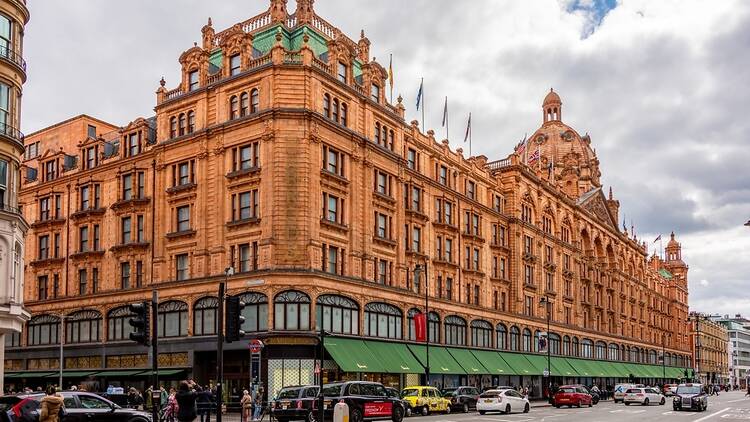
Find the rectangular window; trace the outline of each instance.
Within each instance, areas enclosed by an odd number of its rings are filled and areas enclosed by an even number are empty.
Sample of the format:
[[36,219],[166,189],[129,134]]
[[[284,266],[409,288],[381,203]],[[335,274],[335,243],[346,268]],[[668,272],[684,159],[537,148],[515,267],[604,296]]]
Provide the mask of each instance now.
[[86,185],[88,186],[82,186],[80,190],[80,200],[81,198],[80,209],[82,210],[86,210],[90,209],[90,186]]
[[40,260],[49,259],[49,235],[43,235],[38,237],[38,259]]
[[128,156],[131,157],[140,154],[140,144],[139,133],[135,132],[128,135],[127,139],[128,151]]
[[414,226],[412,232],[412,248],[411,250],[415,252],[420,252],[421,250],[421,228],[416,226]]
[[143,262],[141,261],[136,261],[136,287],[141,287],[143,282]]
[[57,163],[56,160],[51,160],[46,162],[44,167],[45,173],[44,181],[50,181],[55,180],[56,176]]
[[478,271],[480,270],[479,265],[480,260],[480,256],[479,249],[475,248],[473,249],[472,268],[473,270]]
[[120,270],[121,284],[122,289],[128,289],[131,287],[130,278],[130,262],[122,262]]
[[79,269],[78,273],[79,283],[79,295],[86,295],[87,293],[87,270],[85,269]]
[[379,103],[380,95],[380,87],[376,84],[372,84],[371,87],[371,98],[373,102]]
[[188,254],[179,254],[175,256],[176,268],[176,280],[180,281],[188,279],[189,274],[188,265]]
[[324,144],[322,153],[323,161],[323,170],[328,172],[339,176],[344,177],[344,154]]
[[233,220],[238,221],[247,220],[258,217],[258,189],[254,190],[232,195],[233,209]]
[[251,270],[251,252],[249,244],[243,244],[238,246],[239,268],[240,272],[246,272]]
[[132,221],[130,216],[122,217],[121,222],[121,234],[122,244],[126,244],[132,242],[131,232],[132,234]]
[[90,138],[95,139],[97,138],[96,127],[97,126],[89,125],[87,127],[87,136]]
[[136,242],[142,243],[145,240],[144,235],[144,216],[142,215],[137,215],[137,223]]
[[239,74],[241,70],[241,58],[240,54],[235,54],[230,57],[230,76],[233,76]]
[[337,77],[340,82],[347,83],[347,65],[341,62],[338,62],[337,71]]
[[417,187],[413,186],[411,192],[411,209],[415,211],[421,211],[421,189]]
[[50,204],[51,198],[49,197],[45,197],[47,198],[41,198],[39,201],[39,208],[40,212],[39,217],[40,221],[45,221],[50,219]]
[[409,148],[407,152],[407,167],[413,170],[418,170],[417,167],[417,154],[415,150],[411,148]]
[[452,263],[453,262],[452,257],[452,252],[453,248],[452,247],[453,239],[449,238],[445,238],[445,260]]
[[500,278],[505,279],[507,279],[506,274],[506,259],[501,257],[499,261],[499,274]]
[[199,74],[198,70],[194,70],[196,71],[191,71],[188,76],[189,86],[188,92],[189,91],[193,91],[199,88]]
[[344,275],[344,249],[329,245],[322,244],[322,254],[323,258],[322,267],[323,271],[333,274]]
[[178,186],[186,185],[192,181],[191,174],[191,169],[190,169],[192,162],[184,162],[177,165],[177,174],[176,181]]
[[443,297],[443,286],[442,277],[443,276],[439,275],[437,277],[437,297],[442,299]]
[[127,174],[122,176],[122,199],[126,201],[133,198],[133,174]]
[[91,287],[91,293],[96,294],[99,290],[99,272],[97,267],[93,267],[95,268],[92,268]]
[[81,226],[83,227],[79,227],[79,252],[87,252],[89,249],[89,245],[88,241],[89,233],[88,226]]
[[390,239],[389,220],[390,218],[386,215],[381,213],[375,212],[376,224],[376,236],[383,239]]
[[501,311],[506,311],[506,299],[507,297],[505,292],[502,292],[501,295]]
[[177,224],[177,232],[190,231],[190,205],[181,206],[176,208]]
[[388,174],[376,169],[374,172],[375,174],[375,189],[377,193],[387,196],[391,196],[391,176]]
[[472,234],[478,236],[480,235],[480,219],[478,214],[472,214]]
[[99,251],[100,249],[100,226],[96,223],[93,227],[93,250],[95,251]]
[[451,300],[452,300],[453,296],[453,279],[449,277],[447,278],[446,279],[446,299]]
[[529,285],[533,285],[534,284],[533,275],[533,267],[529,265],[524,265],[524,277],[525,283]]
[[554,290],[554,274],[549,272],[548,271],[545,275],[546,291],[551,292],[555,291]]
[[502,197],[498,195],[494,195],[493,202],[493,210],[499,213],[503,212],[503,199]]
[[327,193],[322,193],[322,211],[324,220],[339,224],[344,224],[344,199]]
[[470,180],[467,180],[466,185],[466,196],[473,200],[477,199],[476,198],[476,183]]
[[525,306],[524,311],[525,315],[529,316],[533,316],[534,315],[533,308],[533,298],[530,296],[525,296]]
[[450,202],[445,201],[447,202],[444,202],[444,220],[445,224],[452,225],[453,225],[452,218],[453,213],[452,212],[453,208],[453,204]]
[[527,254],[533,255],[533,238],[525,234],[524,239],[524,252]]
[[380,258],[377,262],[377,265],[376,269],[377,270],[376,279],[377,283],[384,285],[388,285],[389,267],[389,262]]
[[474,291],[474,305],[478,306],[479,305],[480,297],[480,289],[478,285],[474,285],[473,289]]
[[37,294],[38,300],[46,300],[48,297],[48,277],[45,275],[38,277],[38,289]]
[[61,237],[60,233],[55,233],[54,236],[54,255],[55,259],[60,257],[60,253]]
[[449,186],[448,179],[448,170],[446,166],[442,165],[441,165],[439,169],[438,178],[439,183],[445,186]]
[[53,276],[53,289],[52,294],[53,294],[52,298],[56,298],[60,296],[60,291],[59,274],[55,273]]

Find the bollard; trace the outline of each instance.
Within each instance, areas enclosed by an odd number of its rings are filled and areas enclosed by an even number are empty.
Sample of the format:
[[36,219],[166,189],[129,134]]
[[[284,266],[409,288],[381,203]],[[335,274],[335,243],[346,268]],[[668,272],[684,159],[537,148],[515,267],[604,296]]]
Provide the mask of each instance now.
[[349,408],[347,404],[341,399],[334,407],[333,418],[333,422],[349,422]]

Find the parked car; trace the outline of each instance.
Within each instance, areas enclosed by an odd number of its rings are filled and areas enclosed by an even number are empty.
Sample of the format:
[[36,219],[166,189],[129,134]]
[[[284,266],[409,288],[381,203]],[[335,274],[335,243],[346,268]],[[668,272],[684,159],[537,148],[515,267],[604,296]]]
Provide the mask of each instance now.
[[487,386],[482,388],[482,392],[485,392],[491,390],[499,390],[512,389],[516,389],[512,386],[505,386],[499,385],[501,386]]
[[396,388],[390,387],[385,387],[386,393],[389,397],[399,400],[404,407],[405,411],[405,416],[409,417],[412,415],[412,411],[411,407],[408,402],[402,399],[399,392]]
[[468,413],[470,409],[475,409],[477,405],[477,401],[480,393],[477,387],[463,386],[461,387],[442,389],[442,396],[450,401],[450,406],[452,410],[459,410],[464,413]]
[[664,405],[666,401],[665,398],[657,389],[647,387],[645,388],[632,388],[627,390],[624,397],[624,401],[625,405],[629,405],[633,403],[644,405],[655,404]]
[[625,392],[629,389],[633,388],[637,388],[637,384],[617,384],[614,389],[613,398],[614,403],[622,402],[625,396]]
[[496,411],[503,413],[508,414],[514,411],[522,411],[527,414],[530,409],[530,404],[528,399],[524,397],[514,389],[504,389],[502,390],[489,390],[481,394],[478,399],[476,407],[480,415]]
[[673,396],[677,388],[678,384],[665,384],[663,387],[663,394],[668,397]]
[[708,406],[708,396],[703,389],[703,385],[695,383],[689,383],[685,384],[679,384],[675,392],[673,400],[673,410],[692,410],[705,411]]
[[326,420],[332,420],[334,404],[343,401],[349,408],[349,422],[357,422],[379,420],[390,420],[394,422],[401,422],[405,414],[405,408],[400,399],[389,397],[383,385],[379,383],[360,381],[350,381],[324,385],[323,391],[324,399],[324,410]]
[[311,421],[315,420],[316,415],[312,413],[317,407],[316,399],[318,398],[319,386],[306,385],[308,386],[290,386],[282,388],[270,404],[270,411],[274,418],[280,422],[285,422],[293,420],[304,420]]
[[[64,422],[85,422],[89,421],[104,422],[151,422],[152,418],[151,413],[122,407],[96,394],[76,391],[64,391],[59,393],[63,398],[66,411]],[[12,407],[7,413],[11,422],[35,422],[39,421],[40,400],[44,397],[44,393],[33,393],[35,394],[17,395],[21,400]]]
[[583,405],[592,406],[593,401],[592,397],[584,387],[571,385],[560,386],[554,397],[553,403],[556,408],[560,408],[561,406],[566,405],[569,407],[576,406],[580,408]]
[[584,385],[580,384],[575,384],[574,387],[582,387],[588,394],[592,396],[592,403],[593,405],[597,405],[600,399],[600,394],[592,388],[590,388]]
[[415,413],[420,413],[423,415],[427,415],[432,412],[439,412],[450,413],[451,409],[451,405],[450,401],[442,396],[437,388],[428,386],[411,386],[404,388],[401,392],[401,396],[411,407]]

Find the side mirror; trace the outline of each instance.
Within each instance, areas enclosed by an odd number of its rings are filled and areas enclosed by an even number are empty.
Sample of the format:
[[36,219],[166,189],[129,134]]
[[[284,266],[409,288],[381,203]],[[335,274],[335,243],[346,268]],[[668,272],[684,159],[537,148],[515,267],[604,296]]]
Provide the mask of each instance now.
[[113,403],[109,403],[110,408],[110,412],[115,412],[116,408],[116,405]]

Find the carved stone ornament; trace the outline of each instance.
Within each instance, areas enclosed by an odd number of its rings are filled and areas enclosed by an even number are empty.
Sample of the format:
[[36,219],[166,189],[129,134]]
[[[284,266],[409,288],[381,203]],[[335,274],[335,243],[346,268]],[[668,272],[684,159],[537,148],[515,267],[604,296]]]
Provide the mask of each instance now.
[[570,142],[573,141],[575,139],[575,135],[573,131],[572,130],[568,130],[566,131],[561,133],[560,136],[562,140]]

